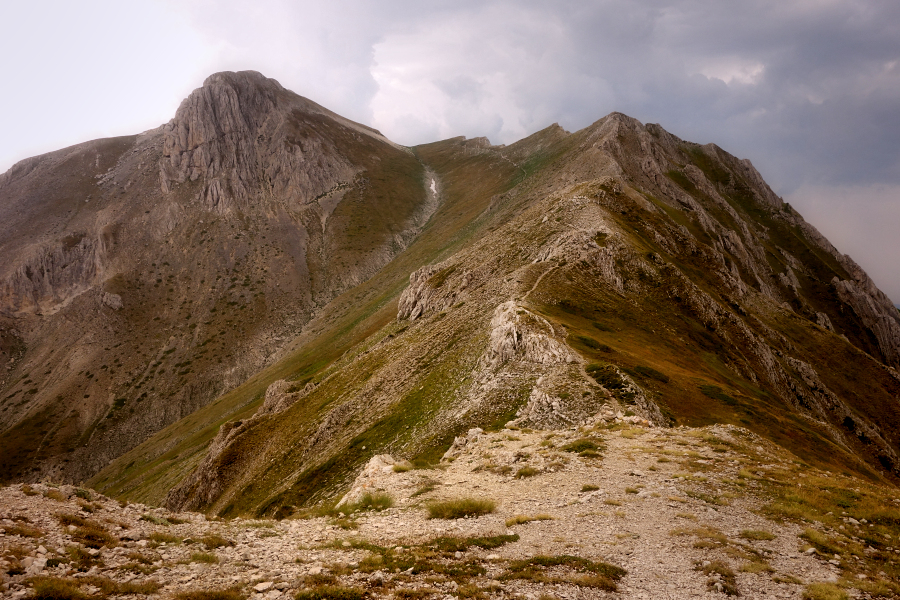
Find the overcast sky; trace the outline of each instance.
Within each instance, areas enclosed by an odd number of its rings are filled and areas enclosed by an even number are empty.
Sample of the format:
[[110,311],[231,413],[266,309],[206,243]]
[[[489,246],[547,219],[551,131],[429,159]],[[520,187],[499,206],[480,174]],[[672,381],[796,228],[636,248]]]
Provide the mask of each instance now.
[[372,125],[397,142],[409,145],[459,135],[488,137],[495,143],[509,143],[555,122],[575,131],[616,110],[646,122],[656,122],[685,140],[714,143],[755,164],[769,183],[842,251],[854,257],[895,302],[900,302],[900,2],[889,0],[742,0],[688,0],[504,1],[486,0],[394,1],[336,0],[317,2],[277,0],[55,1],[31,1],[0,4],[0,64],[4,83],[0,97],[0,172],[26,157],[98,137],[136,133],[170,120],[181,100],[214,71],[254,69],[345,116]]

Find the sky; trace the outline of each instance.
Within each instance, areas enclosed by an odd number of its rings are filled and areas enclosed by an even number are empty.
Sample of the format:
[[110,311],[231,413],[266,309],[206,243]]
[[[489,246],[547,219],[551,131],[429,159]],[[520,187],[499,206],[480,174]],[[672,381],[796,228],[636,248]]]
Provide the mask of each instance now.
[[376,127],[396,142],[409,145],[457,136],[486,136],[494,143],[510,143],[556,122],[573,132],[615,111],[658,124],[683,139],[701,143],[713,142],[740,158],[749,158],[773,188],[842,251],[853,257],[895,302],[900,302],[900,2],[889,0],[596,0],[592,1],[416,0],[332,0],[328,1],[245,0],[9,1],[0,4],[0,66],[4,84],[0,99],[0,173],[20,159],[95,138],[141,132],[171,120],[181,100],[215,71],[252,69],[349,118]]

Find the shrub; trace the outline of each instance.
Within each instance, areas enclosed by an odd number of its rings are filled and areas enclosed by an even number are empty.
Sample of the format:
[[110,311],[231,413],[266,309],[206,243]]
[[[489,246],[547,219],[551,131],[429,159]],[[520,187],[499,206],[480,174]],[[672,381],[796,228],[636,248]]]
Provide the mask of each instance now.
[[600,489],[598,486],[590,484],[586,484],[582,486],[581,491],[583,493],[589,492],[596,491]]
[[457,499],[436,502],[428,504],[429,518],[454,519],[466,517],[475,517],[495,512],[496,507],[496,503],[491,500],[468,498],[461,498]]

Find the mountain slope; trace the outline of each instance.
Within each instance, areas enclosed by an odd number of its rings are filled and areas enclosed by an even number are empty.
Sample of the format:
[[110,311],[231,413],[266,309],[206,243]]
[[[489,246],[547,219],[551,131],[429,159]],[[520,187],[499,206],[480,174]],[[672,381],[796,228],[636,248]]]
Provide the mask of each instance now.
[[384,452],[411,460],[435,460],[470,426],[497,427],[511,420],[520,426],[568,428],[604,410],[634,414],[659,425],[737,423],[779,444],[816,466],[895,481],[900,440],[897,312],[857,265],[841,254],[768,188],[753,166],[714,147],[682,142],[662,129],[615,113],[572,135],[555,125],[508,147],[492,147],[484,140],[449,140],[416,148],[416,154],[435,174],[446,196],[440,210],[411,246],[370,281],[327,306],[280,361],[231,394],[118,459],[90,482],[106,492],[157,503],[221,513],[290,514],[297,507],[338,495],[371,456]]
[[437,195],[422,163],[375,131],[342,118],[254,72],[214,74],[183,102],[172,122],[141,135],[90,142],[20,162],[0,178],[0,345],[5,363],[0,382],[0,478],[82,480],[163,427],[190,414],[274,360],[274,356],[320,308],[338,294],[366,280],[408,244],[436,208]]

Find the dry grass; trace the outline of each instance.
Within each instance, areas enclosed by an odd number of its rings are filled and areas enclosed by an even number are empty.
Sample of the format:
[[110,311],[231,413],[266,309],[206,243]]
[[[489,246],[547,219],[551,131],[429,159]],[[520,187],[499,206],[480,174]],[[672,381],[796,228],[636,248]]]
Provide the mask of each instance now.
[[505,522],[506,526],[509,527],[520,524],[524,524],[535,521],[551,520],[554,518],[547,514],[539,514],[534,516],[516,515]]
[[91,521],[77,528],[72,534],[72,539],[80,543],[89,548],[93,548],[98,549],[102,547],[112,548],[118,545],[118,539],[109,533],[107,529],[98,523]]

